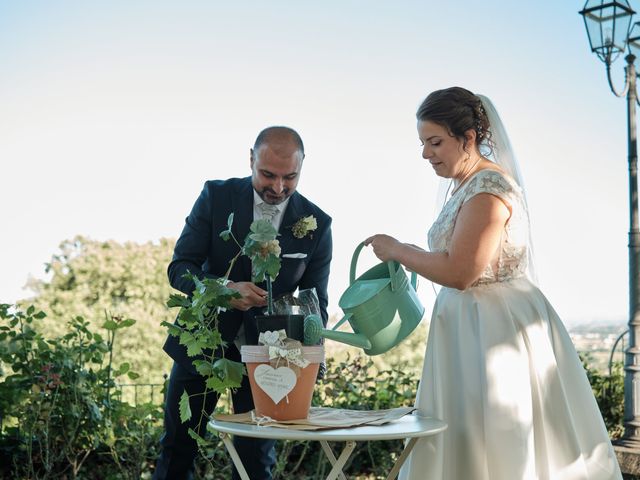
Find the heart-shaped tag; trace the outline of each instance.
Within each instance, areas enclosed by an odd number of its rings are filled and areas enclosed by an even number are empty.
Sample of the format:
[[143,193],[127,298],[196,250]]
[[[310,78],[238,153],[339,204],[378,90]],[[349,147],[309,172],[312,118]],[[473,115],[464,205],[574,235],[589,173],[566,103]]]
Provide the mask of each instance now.
[[259,364],[254,371],[254,378],[258,386],[277,404],[295,387],[297,380],[295,372],[291,368],[285,367],[280,367],[276,369],[267,364]]
[[264,338],[264,343],[267,345],[276,345],[279,339],[279,333],[276,331],[265,331],[267,332],[263,332]]

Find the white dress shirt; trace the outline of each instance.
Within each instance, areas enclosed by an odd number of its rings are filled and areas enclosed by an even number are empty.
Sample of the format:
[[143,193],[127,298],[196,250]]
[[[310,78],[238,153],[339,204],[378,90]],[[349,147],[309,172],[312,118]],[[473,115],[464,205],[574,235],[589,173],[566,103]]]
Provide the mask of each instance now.
[[[273,206],[277,208],[277,212],[272,219],[272,223],[276,230],[279,230],[282,220],[284,212],[289,202],[289,197],[285,201],[280,204]],[[253,220],[263,219],[262,211],[260,207],[263,203],[265,203],[255,190],[253,192],[254,205],[253,206]]]

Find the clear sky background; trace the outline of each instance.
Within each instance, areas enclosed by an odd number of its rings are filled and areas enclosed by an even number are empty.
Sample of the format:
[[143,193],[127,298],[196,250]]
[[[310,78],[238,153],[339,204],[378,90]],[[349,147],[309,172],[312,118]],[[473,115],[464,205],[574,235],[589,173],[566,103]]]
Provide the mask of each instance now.
[[[81,234],[94,239],[144,242],[165,237],[176,238],[205,180],[249,175],[249,149],[261,128],[281,123],[298,129],[308,150],[298,189],[333,217],[334,255],[330,285],[330,313],[339,313],[338,298],[347,287],[350,257],[357,244],[372,233],[385,232],[412,243],[426,245],[426,233],[433,220],[438,181],[428,163],[421,158],[414,113],[421,100],[432,90],[458,84],[492,98],[503,118],[522,166],[529,196],[540,286],[567,324],[598,320],[625,322],[628,309],[627,231],[628,211],[626,103],[609,92],[603,64],[591,53],[581,15],[582,2],[549,0],[535,3],[497,1],[399,1],[329,0],[321,2],[272,1],[111,1],[107,2],[0,0],[0,301],[10,303],[30,294],[22,289],[29,275],[44,277],[44,266],[62,240]],[[432,284],[424,279],[418,289],[429,311],[433,301]],[[362,270],[375,263],[371,250],[362,252]],[[623,80],[622,58],[612,71],[619,86]]]

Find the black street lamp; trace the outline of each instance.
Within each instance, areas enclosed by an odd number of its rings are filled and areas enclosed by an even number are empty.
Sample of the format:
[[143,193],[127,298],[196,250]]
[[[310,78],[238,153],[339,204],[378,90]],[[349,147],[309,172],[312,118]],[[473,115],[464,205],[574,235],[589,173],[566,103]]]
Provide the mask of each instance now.
[[[638,211],[637,157],[636,122],[636,105],[638,98],[636,87],[636,53],[640,53],[640,21],[631,28],[632,17],[635,13],[628,1],[587,0],[583,10],[579,13],[583,16],[591,48],[606,65],[607,77],[612,92],[618,97],[627,96],[629,195],[630,226],[629,235],[629,340],[628,347],[625,351],[624,410],[624,424],[625,430],[620,444],[634,448],[640,447],[640,348],[636,343],[640,336],[640,238]],[[616,90],[611,79],[611,64],[627,49],[624,87],[620,93]]]

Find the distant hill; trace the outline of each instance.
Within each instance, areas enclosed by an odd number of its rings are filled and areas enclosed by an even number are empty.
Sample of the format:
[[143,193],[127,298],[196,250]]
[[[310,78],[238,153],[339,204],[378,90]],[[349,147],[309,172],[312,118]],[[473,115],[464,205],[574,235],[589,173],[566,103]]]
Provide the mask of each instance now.
[[615,334],[616,335],[620,334],[628,328],[626,321],[621,320],[617,322],[592,321],[574,324],[567,326],[567,328],[570,334],[580,334],[595,333],[603,335]]

